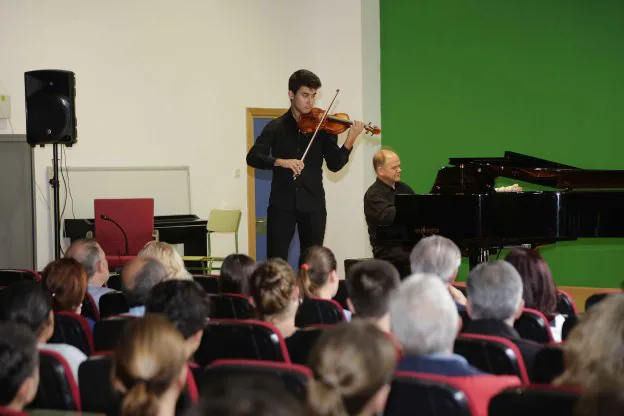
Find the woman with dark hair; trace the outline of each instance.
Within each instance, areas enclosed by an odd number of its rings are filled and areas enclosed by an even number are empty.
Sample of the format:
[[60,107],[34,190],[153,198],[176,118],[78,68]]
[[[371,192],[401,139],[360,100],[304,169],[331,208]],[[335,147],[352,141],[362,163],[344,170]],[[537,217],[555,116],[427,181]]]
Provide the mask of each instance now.
[[510,253],[506,256],[505,260],[514,266],[521,276],[523,283],[523,297],[525,304],[525,308],[530,308],[540,311],[549,321],[552,334],[556,342],[561,342],[561,330],[566,317],[557,313],[558,293],[549,266],[541,255],[537,250],[529,249],[512,249]]
[[221,266],[220,275],[218,279],[219,291],[221,293],[229,293],[249,295],[249,278],[253,272],[256,266],[256,262],[249,256],[242,254],[231,254],[226,256]]

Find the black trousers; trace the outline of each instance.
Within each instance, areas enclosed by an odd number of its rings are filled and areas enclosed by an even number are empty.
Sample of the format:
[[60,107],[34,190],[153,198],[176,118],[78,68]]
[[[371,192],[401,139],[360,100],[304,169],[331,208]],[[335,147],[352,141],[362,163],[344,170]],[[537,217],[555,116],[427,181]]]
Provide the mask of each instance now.
[[301,253],[305,252],[306,249],[314,245],[322,245],[326,226],[326,210],[319,210],[311,212],[301,212],[288,210],[284,210],[269,206],[267,214],[267,258],[281,258],[288,261],[288,250],[294,234],[296,225],[299,235]]

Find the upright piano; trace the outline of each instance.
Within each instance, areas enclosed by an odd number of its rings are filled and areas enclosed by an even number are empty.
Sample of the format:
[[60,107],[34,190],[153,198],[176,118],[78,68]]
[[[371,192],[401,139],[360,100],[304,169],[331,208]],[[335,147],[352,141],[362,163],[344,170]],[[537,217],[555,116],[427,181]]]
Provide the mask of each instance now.
[[[206,230],[207,220],[191,214],[192,215],[167,215],[154,217],[154,227],[159,233],[159,239],[170,244],[176,244],[180,243],[184,244],[184,254],[191,256],[205,256],[207,252],[207,245]],[[94,219],[64,219],[64,236],[69,238],[71,242],[91,235],[95,238]]]
[[[609,237],[624,237],[624,188],[624,174],[624,170],[588,170],[516,153],[508,151],[501,158],[449,158],[449,165],[440,169],[430,193],[425,195],[396,195],[396,212],[395,223],[404,229],[402,244],[413,245],[424,236],[438,234],[453,240],[470,260],[471,268],[477,263],[486,260],[488,255],[500,248],[514,246],[535,246],[580,238]],[[531,192],[496,192],[494,185],[498,176],[552,188],[554,190]]]

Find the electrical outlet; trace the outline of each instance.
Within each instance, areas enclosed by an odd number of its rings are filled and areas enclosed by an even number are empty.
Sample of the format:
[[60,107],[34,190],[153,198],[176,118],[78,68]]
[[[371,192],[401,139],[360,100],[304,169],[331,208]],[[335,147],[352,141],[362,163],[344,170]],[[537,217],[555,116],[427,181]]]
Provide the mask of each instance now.
[[11,115],[10,96],[0,94],[0,119],[11,119]]

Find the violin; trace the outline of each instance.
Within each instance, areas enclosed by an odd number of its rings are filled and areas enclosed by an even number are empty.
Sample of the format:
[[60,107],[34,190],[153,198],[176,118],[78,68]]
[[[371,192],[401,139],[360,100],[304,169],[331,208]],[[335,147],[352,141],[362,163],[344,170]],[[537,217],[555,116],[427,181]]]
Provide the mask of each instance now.
[[[297,123],[300,131],[307,133],[312,133],[319,129],[328,133],[337,135],[342,133],[348,129],[353,123],[349,118],[348,114],[344,113],[337,113],[330,115],[329,114],[325,115],[325,111],[315,107],[309,113],[301,115]],[[364,126],[365,131],[373,135],[381,134],[381,129],[378,127],[370,123]]]

